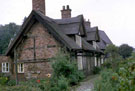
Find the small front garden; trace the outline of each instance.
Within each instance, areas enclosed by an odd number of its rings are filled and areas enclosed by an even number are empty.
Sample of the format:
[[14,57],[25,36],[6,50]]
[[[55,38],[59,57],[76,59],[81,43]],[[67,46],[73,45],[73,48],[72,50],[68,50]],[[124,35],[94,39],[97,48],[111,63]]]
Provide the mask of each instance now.
[[[135,53],[132,53],[132,55],[125,58],[125,57],[126,56],[122,57],[118,54],[117,49],[115,46],[111,45],[112,47],[109,48],[109,50],[111,57],[107,59],[107,61],[103,64],[101,68],[102,70],[99,75],[99,77],[96,81],[95,84],[94,91],[135,91]],[[124,52],[123,53],[124,55]]]
[[57,57],[51,60],[56,60],[52,63],[53,73],[54,74],[48,74],[48,78],[42,79],[34,79],[27,81],[23,82],[23,81],[18,83],[20,84],[16,86],[16,84],[15,80],[10,80],[6,77],[2,76],[0,78],[0,91],[70,91],[71,88],[70,87],[77,84],[84,78],[84,74],[80,71],[78,71],[77,67],[76,62],[75,60],[71,60],[68,54],[62,54],[62,53],[55,56]]

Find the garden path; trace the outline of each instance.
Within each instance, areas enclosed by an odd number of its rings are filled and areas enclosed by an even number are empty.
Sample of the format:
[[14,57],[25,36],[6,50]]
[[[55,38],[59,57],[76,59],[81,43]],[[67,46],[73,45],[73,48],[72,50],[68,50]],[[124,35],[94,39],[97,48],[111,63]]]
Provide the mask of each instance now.
[[71,91],[92,91],[94,88],[94,82],[97,80],[99,76],[97,75],[91,75],[93,76],[88,76],[86,79],[81,82],[79,86],[75,87],[74,90]]

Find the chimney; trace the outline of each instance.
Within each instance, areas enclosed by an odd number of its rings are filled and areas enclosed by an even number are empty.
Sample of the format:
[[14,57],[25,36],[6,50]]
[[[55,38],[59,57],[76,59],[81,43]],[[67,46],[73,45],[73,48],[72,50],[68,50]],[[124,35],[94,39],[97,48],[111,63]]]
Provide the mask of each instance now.
[[63,6],[63,9],[61,11],[62,19],[67,18],[71,18],[71,11],[72,11],[69,6],[68,4],[65,9],[65,6]]
[[32,4],[33,10],[39,11],[45,15],[46,15],[45,6],[45,0],[32,0]]
[[91,27],[91,23],[89,19],[88,20],[87,22],[85,19],[85,25],[89,27]]

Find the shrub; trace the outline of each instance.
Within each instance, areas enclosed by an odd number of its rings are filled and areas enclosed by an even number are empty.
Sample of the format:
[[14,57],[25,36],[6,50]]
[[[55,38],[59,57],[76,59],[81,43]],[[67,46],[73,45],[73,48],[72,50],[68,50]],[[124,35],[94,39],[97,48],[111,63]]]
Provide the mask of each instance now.
[[117,85],[116,83],[113,87],[112,82],[112,77],[115,77],[111,75],[113,74],[112,73],[113,71],[111,69],[107,70],[109,69],[102,71],[100,77],[95,83],[94,87],[94,91],[119,91],[115,89],[117,88],[114,86],[118,86]]
[[111,60],[104,62],[104,64],[102,66],[106,68],[111,68],[112,64],[111,66],[111,62],[108,62]]
[[18,86],[14,86],[10,87],[12,86],[6,87],[4,87],[0,88],[0,91],[43,91],[38,88],[28,86],[24,86],[20,85]]
[[101,72],[100,77],[100,79],[96,82],[95,87],[95,91],[134,91],[135,87],[135,80],[134,82],[135,78],[135,60],[127,60],[123,61],[119,61],[118,66],[119,64],[117,71],[116,71],[112,69],[107,69]]
[[68,54],[62,55],[64,53],[59,54],[58,57],[57,55],[55,59],[56,61],[52,64],[53,72],[53,76],[55,79],[55,80],[61,76],[62,76],[66,77],[69,81],[70,86],[71,85],[74,85],[78,83],[78,82],[84,78],[84,74],[80,71],[79,72],[75,61],[76,60],[71,60],[69,55]]
[[8,81],[8,77],[0,77],[0,84],[2,85],[6,85],[6,84]]
[[47,79],[34,79],[24,82],[20,82],[19,85],[32,87],[35,88],[37,88],[41,91],[51,91],[47,89],[50,89],[50,79],[46,78]]
[[14,80],[9,80],[7,84],[9,86],[15,86],[16,85],[16,81]]
[[94,67],[93,70],[93,74],[100,74],[98,73],[102,70],[101,69],[100,67]]
[[60,89],[60,91],[67,91],[68,87],[68,83],[69,85],[67,78],[66,78],[63,76],[61,76],[58,80],[58,86]]

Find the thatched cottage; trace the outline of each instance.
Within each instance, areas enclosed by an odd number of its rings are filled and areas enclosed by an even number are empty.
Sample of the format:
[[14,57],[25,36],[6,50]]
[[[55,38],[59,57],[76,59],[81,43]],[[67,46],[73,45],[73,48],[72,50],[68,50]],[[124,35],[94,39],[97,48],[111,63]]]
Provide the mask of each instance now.
[[0,56],[0,73],[2,73],[7,74],[11,76],[11,78],[15,78],[17,76],[20,80],[22,79],[37,78],[43,78],[47,76],[45,75],[49,73],[51,74],[52,73],[51,62],[49,59],[56,56],[57,53],[61,50],[63,50],[69,52],[71,57],[77,60],[78,66],[78,70],[82,70],[87,75],[91,74],[92,70],[94,66],[99,66],[103,63],[104,59],[104,54],[103,52],[108,44],[112,44],[111,40],[107,36],[104,31],[99,30],[98,27],[91,27],[90,22],[91,21],[85,21],[83,15],[79,15],[75,17],[71,17],[71,10],[69,6],[63,6],[63,8],[61,11],[62,18],[60,19],[53,19],[47,16],[46,17],[45,6],[45,0],[32,0],[33,8],[32,12],[30,14],[23,24],[18,35],[14,39],[10,44],[6,53],[2,56]]

